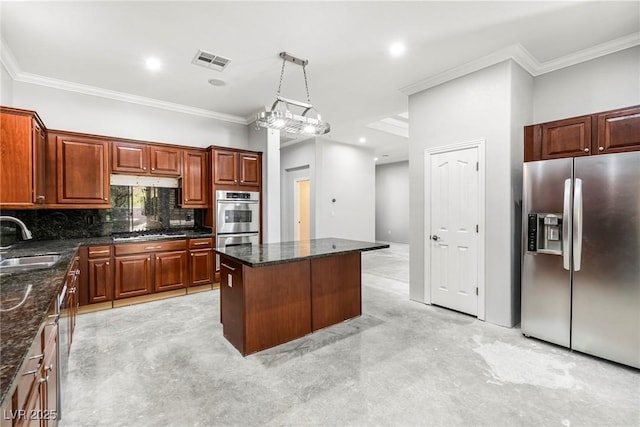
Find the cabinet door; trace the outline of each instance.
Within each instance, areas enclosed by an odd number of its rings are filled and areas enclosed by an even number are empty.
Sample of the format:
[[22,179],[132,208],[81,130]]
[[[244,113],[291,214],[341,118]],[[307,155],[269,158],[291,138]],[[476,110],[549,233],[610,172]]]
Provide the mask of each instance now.
[[590,155],[592,135],[592,123],[591,116],[582,116],[574,118],[545,123],[541,125],[541,141],[542,159],[548,159],[572,157]]
[[238,180],[237,175],[238,166],[237,163],[237,154],[236,152],[220,150],[214,150],[214,160],[213,164],[214,168],[214,183],[221,185],[236,185]]
[[239,153],[240,177],[240,185],[258,187],[261,181],[261,160],[259,156],[251,154],[247,154]]
[[155,256],[155,276],[154,285],[155,291],[163,291],[184,288],[187,286],[187,260],[186,251],[176,251],[174,252],[157,253]]
[[32,120],[29,116],[1,113],[0,119],[0,164],[0,208],[16,208],[32,207],[34,203],[34,196],[33,191],[34,187],[32,171],[33,165]]
[[46,138],[44,129],[34,120],[32,120],[33,137],[32,135],[33,142],[34,158],[33,174],[35,203],[37,204],[41,204],[45,203],[45,148]]
[[597,145],[593,149],[602,154],[632,151],[640,151],[640,107],[634,107],[596,115],[597,125]]
[[153,292],[152,283],[152,271],[151,258],[152,254],[141,254],[131,256],[119,257],[115,257],[115,299],[130,297],[148,294]]
[[201,250],[194,250],[190,251],[191,275],[191,286],[203,285],[213,283],[214,279],[214,257],[211,249],[205,249]]
[[112,166],[111,170],[114,172],[122,172],[138,174],[148,174],[148,169],[149,157],[147,145],[115,141],[111,145],[111,158]]
[[58,203],[76,204],[83,205],[93,205],[97,204],[108,205],[110,192],[108,162],[109,155],[108,150],[108,142],[73,136],[57,136],[57,195]]
[[153,145],[149,147],[150,151],[151,174],[155,175],[174,176],[180,176],[181,172],[181,158],[182,150],[171,147],[153,146]]
[[244,324],[243,295],[242,266],[230,260],[229,258],[222,255],[220,267],[220,296],[221,322],[223,325],[223,335],[244,355]]
[[184,172],[182,178],[182,207],[188,207],[205,208],[207,203],[206,162],[206,153],[199,151],[184,151],[184,162],[183,160]]
[[113,286],[112,279],[111,267],[109,258],[102,258],[100,259],[90,259],[88,262],[88,267],[89,299],[89,304],[113,300],[112,291]]

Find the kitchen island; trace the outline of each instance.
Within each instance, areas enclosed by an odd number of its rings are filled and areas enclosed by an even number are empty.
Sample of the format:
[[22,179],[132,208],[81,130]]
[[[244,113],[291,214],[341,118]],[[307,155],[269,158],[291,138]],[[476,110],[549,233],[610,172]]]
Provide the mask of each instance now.
[[293,340],[320,329],[362,315],[361,282],[361,252],[379,249],[388,248],[388,244],[375,243],[333,238],[256,245],[232,246],[216,250],[220,256],[220,313],[224,337],[244,356]]

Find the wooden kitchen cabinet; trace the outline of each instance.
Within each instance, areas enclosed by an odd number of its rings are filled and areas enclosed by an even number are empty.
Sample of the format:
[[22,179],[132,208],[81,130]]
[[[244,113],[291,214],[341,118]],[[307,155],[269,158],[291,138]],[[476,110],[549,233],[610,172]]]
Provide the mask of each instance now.
[[149,167],[149,147],[145,144],[141,144],[117,141],[113,141],[111,144],[111,161],[112,163],[111,172],[141,174],[147,174]]
[[183,154],[183,173],[180,182],[180,196],[181,206],[185,208],[206,208],[208,199],[207,172],[207,155],[205,151],[185,150]]
[[45,165],[44,160],[45,128],[36,112],[4,107],[0,107],[0,209],[32,209],[40,206],[45,202],[44,190]]
[[236,262],[226,257],[221,256],[220,277],[221,277],[220,288],[220,319],[223,326],[223,335],[244,355],[246,350],[244,317],[242,264]]
[[114,298],[117,299],[149,294],[153,292],[152,261],[152,254],[137,254],[139,255],[119,256],[114,257],[115,269],[115,283],[114,281],[115,293]]
[[213,151],[214,155],[213,166],[214,184],[226,186],[249,187],[259,187],[261,183],[261,155],[257,153],[241,152],[229,150],[221,150],[217,149]]
[[595,120],[597,124],[597,138],[594,142],[593,151],[602,154],[635,151],[640,151],[640,106],[606,112],[596,115]]
[[185,250],[180,251],[156,253],[155,258],[154,273],[154,290],[157,292],[185,288],[187,287],[188,283],[187,255]]
[[111,257],[111,246],[94,246],[88,248],[87,272],[88,278],[88,304],[105,302],[113,300],[113,287]]
[[118,299],[144,295],[173,289],[186,288],[188,281],[188,274],[186,248],[186,240],[172,240],[170,241],[152,241],[141,243],[119,244],[114,247],[115,280],[114,285],[115,290],[114,298]]
[[565,158],[640,150],[640,106],[634,106],[610,111],[527,126],[524,129],[524,162],[561,158]]
[[[51,190],[56,194],[55,201],[62,207],[78,208],[82,207],[99,208],[110,208],[109,145],[108,140],[77,134],[55,132],[49,134],[47,150],[47,167],[55,168],[55,188]],[[55,145],[55,151],[51,150]]]
[[182,169],[181,164],[182,154],[182,150],[174,147],[151,145],[149,146],[150,156],[150,162],[151,168],[150,172],[152,175],[175,176],[180,176]]
[[199,239],[190,239],[189,244],[190,281],[190,286],[196,286],[212,284],[214,281],[214,267],[213,238],[201,238]]

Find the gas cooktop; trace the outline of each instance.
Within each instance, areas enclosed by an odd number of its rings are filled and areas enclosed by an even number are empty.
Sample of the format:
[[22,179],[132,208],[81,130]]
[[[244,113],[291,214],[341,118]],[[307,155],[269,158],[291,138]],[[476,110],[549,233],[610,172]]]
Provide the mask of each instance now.
[[186,237],[186,234],[179,232],[136,232],[132,233],[128,233],[119,235],[113,235],[113,242],[133,241],[156,240],[162,239],[173,238]]

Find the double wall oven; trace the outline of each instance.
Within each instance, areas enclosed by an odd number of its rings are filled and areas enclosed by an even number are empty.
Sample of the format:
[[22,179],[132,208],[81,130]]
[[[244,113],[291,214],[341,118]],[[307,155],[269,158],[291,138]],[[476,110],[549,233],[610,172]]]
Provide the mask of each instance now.
[[[218,190],[216,194],[216,234],[217,239],[216,248],[221,249],[229,246],[250,244],[259,244],[260,222],[260,192],[226,191]],[[219,257],[217,257],[216,264],[216,269],[219,270]]]

